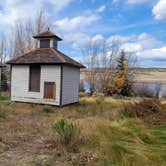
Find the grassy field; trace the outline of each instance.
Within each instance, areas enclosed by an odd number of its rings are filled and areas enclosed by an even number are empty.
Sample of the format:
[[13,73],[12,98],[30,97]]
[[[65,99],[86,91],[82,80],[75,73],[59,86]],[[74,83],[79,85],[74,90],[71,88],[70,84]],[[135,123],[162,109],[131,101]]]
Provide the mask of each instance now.
[[[40,105],[10,102],[7,98],[0,96],[0,165],[5,166],[70,166],[74,165],[115,166],[166,166],[166,125],[153,125],[143,122],[143,120],[138,118],[131,118],[124,113],[124,108],[127,109],[134,105],[138,100],[131,99],[125,100],[109,98],[103,98],[99,97],[93,98],[80,98],[80,104],[59,108]],[[77,141],[72,149],[67,150],[57,142],[57,135],[53,126],[54,123],[61,119],[66,119],[76,125],[80,130]],[[165,106],[163,106],[161,111],[166,111]]]

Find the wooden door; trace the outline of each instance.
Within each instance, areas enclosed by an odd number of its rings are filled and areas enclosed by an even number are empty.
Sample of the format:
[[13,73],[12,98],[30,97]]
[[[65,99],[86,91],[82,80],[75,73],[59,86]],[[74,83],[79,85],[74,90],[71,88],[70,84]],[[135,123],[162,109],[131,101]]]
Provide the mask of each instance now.
[[46,99],[55,100],[56,92],[56,86],[55,82],[44,82],[44,99]]

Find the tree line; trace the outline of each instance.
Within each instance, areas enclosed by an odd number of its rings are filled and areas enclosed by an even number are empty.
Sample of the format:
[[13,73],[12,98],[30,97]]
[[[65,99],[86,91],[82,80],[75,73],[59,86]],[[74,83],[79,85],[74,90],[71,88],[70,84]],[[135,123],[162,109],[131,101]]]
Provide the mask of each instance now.
[[[134,79],[135,75],[134,70],[130,70],[136,66],[137,59],[135,58],[137,57],[132,54],[127,53],[126,54],[124,50],[120,50],[120,46],[116,40],[112,40],[112,42],[108,42],[104,40],[102,41],[94,41],[90,39],[88,43],[82,48],[83,56],[85,57],[84,61],[86,64],[87,68],[85,71],[85,79],[87,82],[89,86],[89,91],[91,95],[96,92],[105,94],[106,95],[112,95],[116,94],[124,96],[132,96],[134,92]],[[83,86],[83,82],[81,82],[80,85],[80,91],[85,91],[84,87]]]
[[14,26],[9,30],[8,34],[2,34],[2,36],[0,39],[0,63],[4,63],[7,59],[15,58],[22,55],[31,50],[37,47],[37,43],[36,42],[32,37],[32,36],[45,30],[49,27],[49,21],[47,20],[45,12],[42,10],[40,10],[34,18],[28,18],[24,20],[17,20]]

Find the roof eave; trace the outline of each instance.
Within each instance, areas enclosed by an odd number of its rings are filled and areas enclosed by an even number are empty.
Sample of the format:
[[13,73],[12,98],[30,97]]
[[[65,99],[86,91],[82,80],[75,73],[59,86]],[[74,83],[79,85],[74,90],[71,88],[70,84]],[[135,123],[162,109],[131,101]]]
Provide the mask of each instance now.
[[58,40],[58,41],[62,41],[62,39],[60,37],[56,36],[33,36],[33,38],[38,39],[50,38],[54,38]]
[[12,62],[8,61],[7,63],[6,61],[6,64],[13,65],[30,65],[35,64],[48,65],[68,65],[80,68],[87,68],[85,66],[81,64],[79,65],[67,63],[60,63],[50,62],[46,63],[42,62],[44,63],[40,62],[39,63],[35,62],[31,62],[23,63],[24,62],[20,63]]

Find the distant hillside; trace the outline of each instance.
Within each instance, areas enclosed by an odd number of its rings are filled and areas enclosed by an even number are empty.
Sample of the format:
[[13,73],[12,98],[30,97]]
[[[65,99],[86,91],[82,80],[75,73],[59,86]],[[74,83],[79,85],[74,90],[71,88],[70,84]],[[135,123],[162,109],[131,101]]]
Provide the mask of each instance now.
[[[137,82],[153,83],[160,83],[165,84],[166,82],[166,68],[134,68],[131,70],[135,70],[135,75],[136,73],[135,80]],[[84,69],[82,70],[81,71],[81,79],[84,80],[85,78],[85,71],[88,69]],[[98,69],[99,72],[102,72],[102,69]]]

